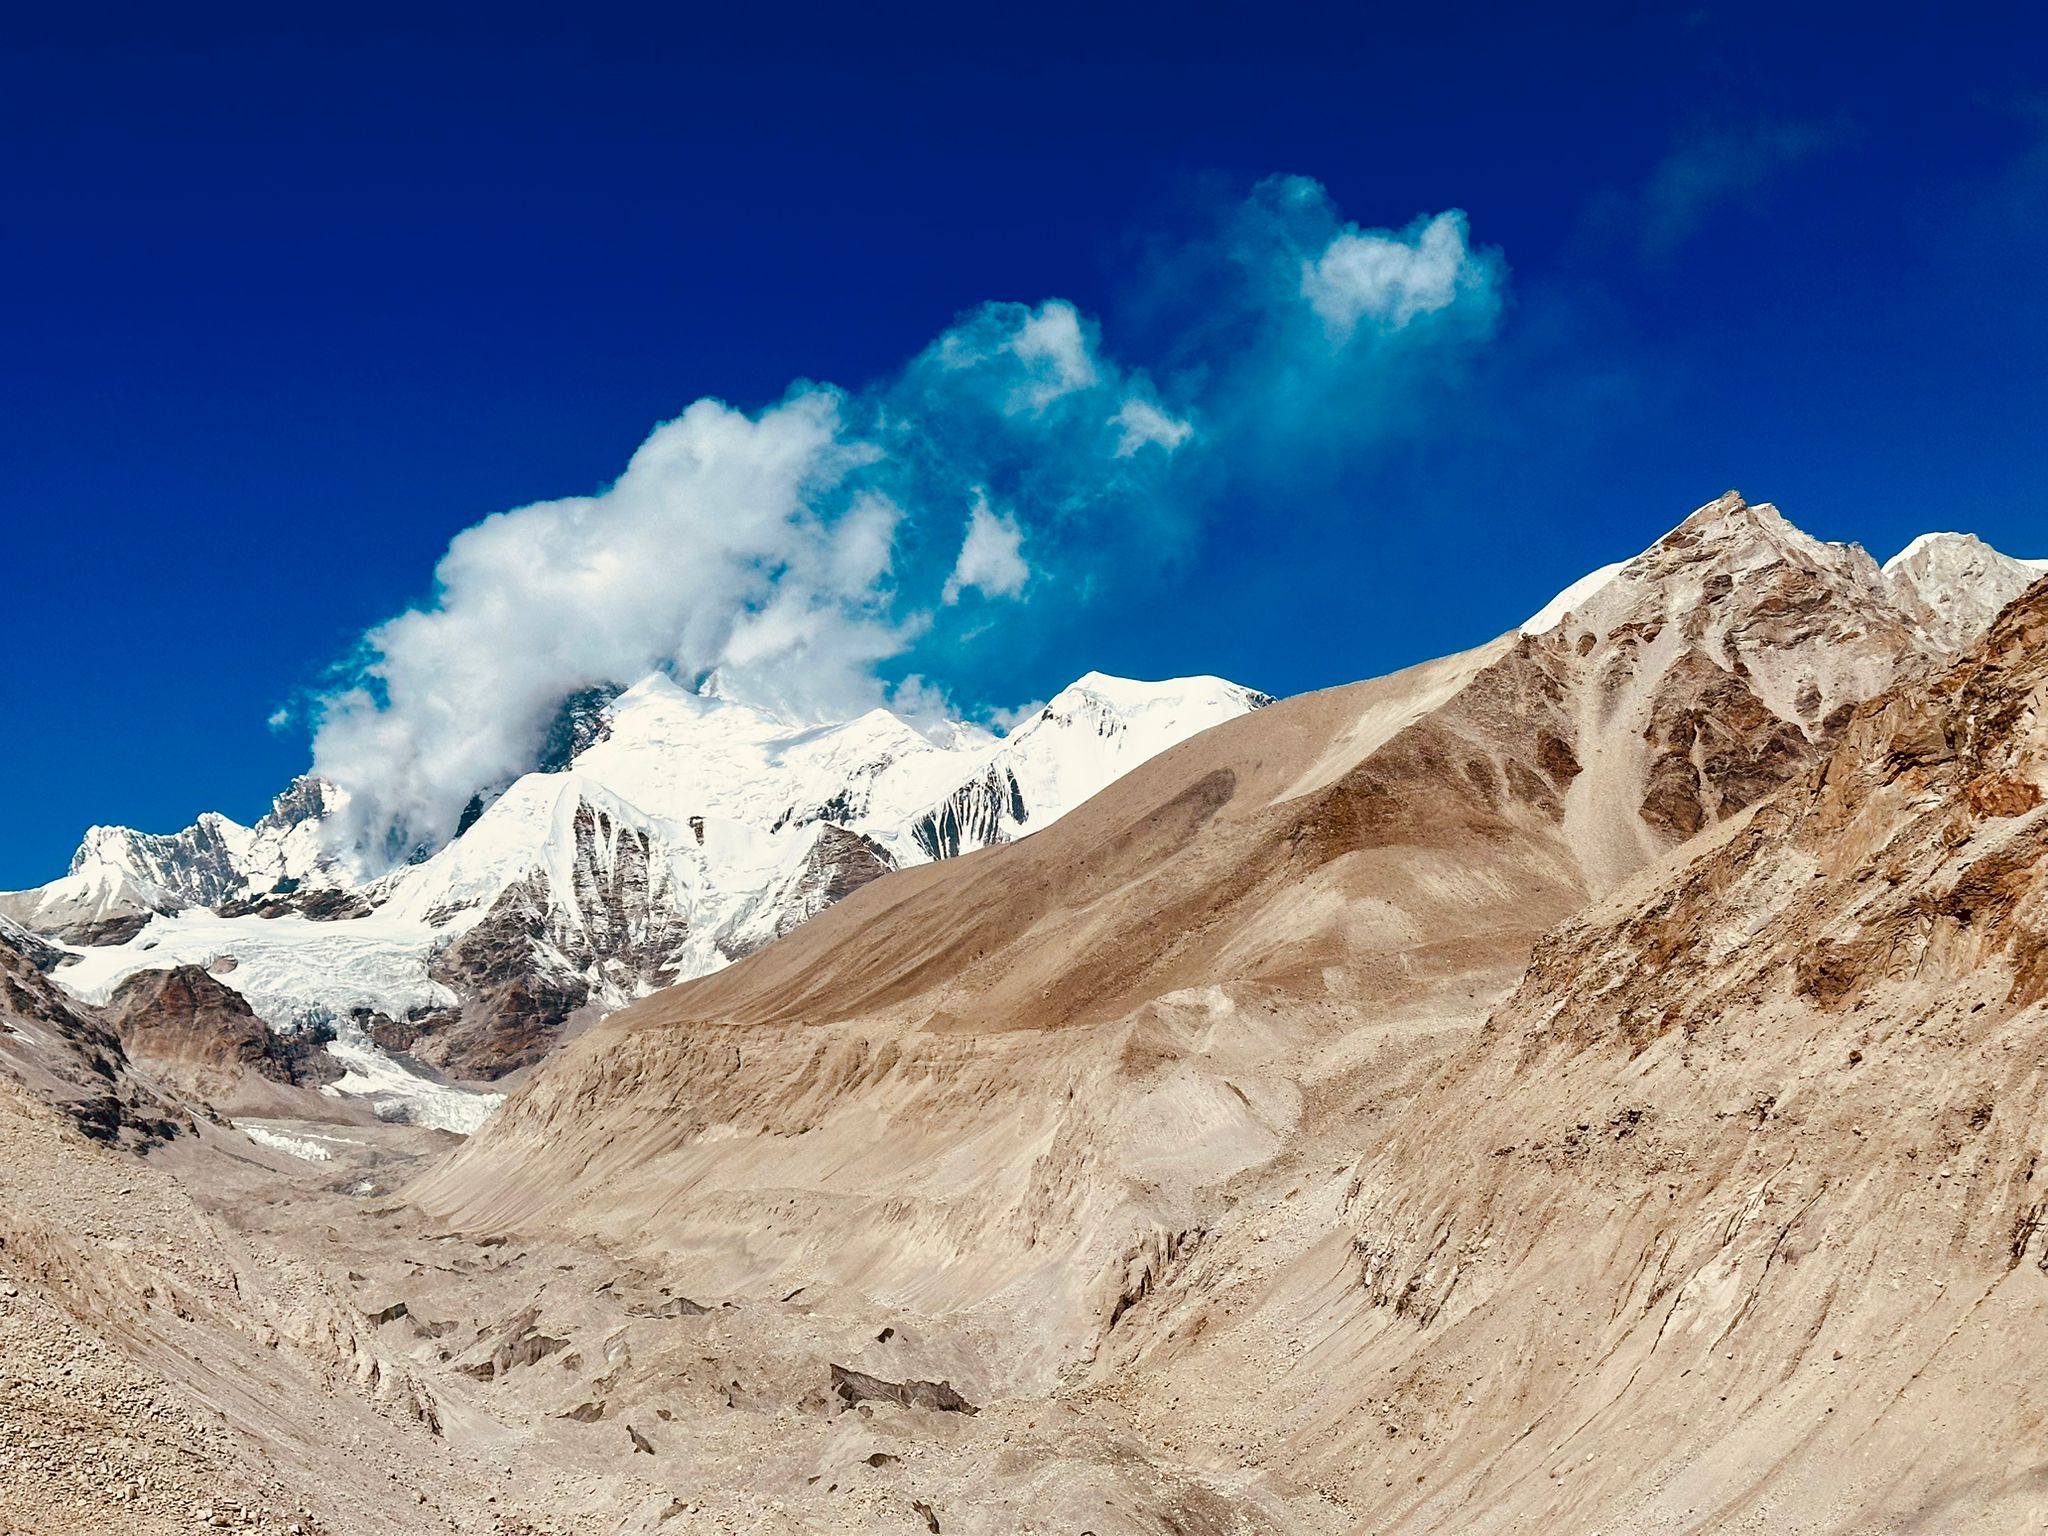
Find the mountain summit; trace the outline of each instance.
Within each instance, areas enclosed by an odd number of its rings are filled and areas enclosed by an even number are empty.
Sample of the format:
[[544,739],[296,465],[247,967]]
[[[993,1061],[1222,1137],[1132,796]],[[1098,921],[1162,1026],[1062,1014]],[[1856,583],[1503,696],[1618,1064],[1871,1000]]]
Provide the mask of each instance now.
[[[214,814],[169,837],[94,827],[62,879],[0,899],[0,913],[71,950],[63,981],[88,1002],[106,1002],[136,974],[190,966],[226,977],[266,1026],[286,1036],[311,1029],[352,1066],[339,1089],[370,1094],[390,1113],[428,1113],[467,1128],[497,1100],[485,1095],[463,1110],[440,1084],[418,1085],[391,1053],[462,1080],[495,1079],[541,1060],[568,1027],[673,983],[709,974],[786,936],[880,875],[1014,841],[1049,826],[1161,752],[1271,701],[1213,676],[1148,683],[1088,673],[1001,739],[965,724],[925,731],[882,709],[827,725],[806,725],[733,695],[714,676],[692,691],[663,674],[568,696],[531,773],[477,793],[450,843],[374,879],[355,875],[332,854],[346,793],[313,777],[298,780],[253,827]],[[1858,546],[1822,543],[1733,491],[1698,509],[1645,552],[1577,581],[1518,631],[1474,652],[1364,687],[1384,700],[1352,739],[1450,843],[1461,826],[1505,818],[1543,876],[1527,914],[1556,914],[1804,771],[1854,706],[1902,677],[1924,675],[1974,640],[2034,570],[1960,534],[1923,537],[1883,570]],[[1281,947],[1314,949],[1320,916]],[[1430,754],[1464,766],[1439,783]],[[1270,859],[1263,843],[1246,853],[1246,871]]]
[[713,970],[777,938],[880,873],[1022,837],[1049,824],[1130,768],[1186,736],[1270,702],[1263,694],[1211,677],[1139,682],[1089,673],[1004,739],[963,725],[931,734],[882,709],[827,726],[801,724],[708,687],[694,692],[657,673],[626,689],[587,690],[568,699],[541,765],[490,797],[480,794],[450,844],[383,877],[358,880],[331,854],[327,828],[346,796],[318,779],[300,779],[253,828],[214,814],[170,837],[94,827],[62,879],[0,900],[0,911],[77,951],[63,978],[80,996],[103,1002],[136,973],[176,965],[232,970],[232,984],[276,1030],[327,1029],[364,1058],[399,1049],[461,1078],[493,1078],[539,1059],[578,1010],[614,1008],[656,987]]

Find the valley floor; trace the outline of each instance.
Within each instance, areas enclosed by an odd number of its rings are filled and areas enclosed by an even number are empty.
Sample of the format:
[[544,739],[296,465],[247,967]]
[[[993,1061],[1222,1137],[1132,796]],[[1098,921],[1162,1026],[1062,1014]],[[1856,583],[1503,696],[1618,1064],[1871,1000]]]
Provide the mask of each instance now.
[[[457,1139],[405,1126],[266,1121],[206,1125],[141,1158],[92,1145],[20,1093],[0,1111],[0,1451],[0,1531],[47,1536],[118,1529],[140,1535],[222,1528],[311,1536],[444,1530],[527,1536],[641,1532],[1227,1532],[1352,1530],[1345,1508],[1271,1463],[1274,1426],[1246,1409],[1277,1392],[1302,1342],[1273,1338],[1237,1349],[1238,1378],[1159,1402],[1117,1351],[1145,1347],[1147,1301],[1133,1303],[1101,1357],[1043,1393],[993,1391],[1019,1341],[957,1315],[938,1321],[825,1284],[770,1294],[722,1294],[694,1282],[687,1260],[656,1266],[591,1240],[448,1229],[406,1199],[405,1188]],[[1214,1273],[1220,1320],[1293,1269],[1327,1268],[1349,1153],[1326,1147],[1311,1170],[1284,1158],[1248,1179],[1240,1238]],[[1374,1053],[1382,1081],[1407,1082],[1471,1026],[1396,1028]]]

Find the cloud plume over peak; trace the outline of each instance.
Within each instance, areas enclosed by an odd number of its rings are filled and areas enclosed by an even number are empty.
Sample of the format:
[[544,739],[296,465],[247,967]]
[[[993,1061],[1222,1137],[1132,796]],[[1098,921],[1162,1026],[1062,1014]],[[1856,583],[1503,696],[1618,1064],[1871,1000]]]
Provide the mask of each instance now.
[[[723,688],[804,719],[839,717],[886,701],[893,673],[901,707],[929,709],[950,681],[938,665],[989,624],[989,609],[1081,601],[1188,542],[1219,485],[1257,480],[1285,439],[1351,452],[1401,381],[1486,339],[1498,319],[1506,272],[1498,256],[1470,245],[1463,213],[1428,215],[1399,231],[1362,229],[1339,218],[1316,183],[1292,177],[1264,184],[1165,281],[1193,308],[1178,348],[1148,369],[1109,352],[1098,323],[1067,301],[985,304],[963,315],[894,376],[856,391],[805,383],[756,412],[703,398],[654,430],[608,489],[495,514],[458,534],[437,566],[432,599],[370,630],[335,687],[313,703],[315,770],[348,790],[350,852],[373,866],[446,841],[470,797],[526,771],[562,697],[597,682],[630,683],[658,668],[690,680],[716,670]],[[980,699],[985,719],[1005,700]]]

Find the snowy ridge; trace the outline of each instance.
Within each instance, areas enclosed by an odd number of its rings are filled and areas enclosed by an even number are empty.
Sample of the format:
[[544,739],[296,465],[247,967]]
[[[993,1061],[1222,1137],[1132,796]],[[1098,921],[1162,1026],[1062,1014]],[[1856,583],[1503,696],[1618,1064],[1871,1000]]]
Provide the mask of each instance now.
[[[2048,560],[2015,558],[2004,554],[1971,534],[1951,532],[1929,532],[1916,537],[1875,571],[1891,599],[1943,649],[1960,652],[1981,635],[1997,612],[2048,569]],[[1518,628],[1523,635],[1548,634],[1611,587],[1632,562],[1620,561],[1599,568],[1569,584]],[[1860,562],[1868,559],[1856,545],[1829,546]],[[1777,510],[1762,502],[1754,510],[1778,521]],[[1719,503],[1695,511],[1695,519]]]
[[1604,588],[1621,572],[1628,562],[1622,561],[1603,566],[1571,583],[1519,627],[1522,634],[1539,635],[1555,629],[1572,612]]
[[[1935,532],[1918,535],[1906,546],[1881,566],[1883,574],[1890,576],[1895,570],[1910,564],[1916,557],[1947,544],[1969,545],[1989,549],[1993,548],[1974,535],[1956,532]],[[2003,556],[2009,563],[2043,574],[2048,574],[2048,559],[2027,559]]]
[[975,775],[909,825],[920,858],[950,857],[1025,835],[1065,814],[1141,763],[1214,723],[1263,707],[1270,697],[1211,675],[1181,679],[1170,689],[1091,672],[1058,694],[987,756]]
[[370,880],[353,879],[326,849],[325,824],[343,800],[332,786],[302,778],[254,828],[212,815],[168,838],[96,827],[60,881],[0,898],[0,913],[66,942],[61,981],[86,1001],[101,1002],[135,972],[189,963],[214,970],[278,1031],[327,1026],[349,1073],[340,1086],[398,1117],[465,1130],[492,1104],[403,1063],[370,1038],[373,1029],[420,1037],[413,1049],[457,1078],[489,1077],[523,1062],[495,1031],[501,1015],[546,1033],[579,1007],[615,1008],[664,984],[719,969],[888,869],[974,850],[1038,830],[1162,749],[1267,702],[1267,696],[1211,676],[1146,683],[1089,673],[1006,739],[962,721],[921,729],[883,709],[826,725],[799,724],[710,683],[695,693],[658,673],[621,692],[577,695],[578,735],[549,765],[479,799],[461,834],[428,857]]
[[2007,556],[1972,535],[1948,532],[1920,535],[1882,567],[1883,579],[1894,600],[1931,636],[1946,649],[1961,651],[1982,634],[1996,614],[2048,571],[2048,561],[2022,560]]
[[1916,536],[1903,549],[1882,564],[1881,572],[1888,577],[1896,569],[1906,564],[1925,551],[1942,541],[1973,537],[1953,532],[1928,532]]

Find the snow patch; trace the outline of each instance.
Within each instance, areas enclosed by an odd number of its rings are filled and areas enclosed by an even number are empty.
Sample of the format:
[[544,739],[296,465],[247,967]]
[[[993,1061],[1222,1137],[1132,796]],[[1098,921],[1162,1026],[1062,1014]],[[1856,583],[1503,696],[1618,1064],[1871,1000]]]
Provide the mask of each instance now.
[[327,1048],[347,1069],[343,1078],[321,1090],[332,1096],[350,1095],[369,1099],[380,1119],[451,1131],[463,1135],[473,1134],[504,1100],[505,1094],[464,1089],[417,1074],[378,1048],[354,1024],[345,1024]]
[[292,916],[223,918],[202,907],[157,917],[125,944],[76,947],[77,960],[54,978],[85,1002],[102,1006],[126,979],[140,972],[192,965],[209,968],[230,956],[236,963],[227,981],[274,1030],[291,1034],[308,1024],[341,1019],[360,1007],[395,1018],[455,1004],[453,992],[427,977],[427,963],[442,937],[425,923],[386,913],[338,921],[318,921]]
[[309,1137],[288,1135],[244,1122],[235,1122],[235,1128],[257,1144],[310,1162],[325,1162],[332,1160],[332,1153],[318,1141]]
[[1603,566],[1570,584],[1520,626],[1521,634],[1541,635],[1558,627],[1567,615],[1581,606],[1618,576],[1628,562],[1621,561]]

